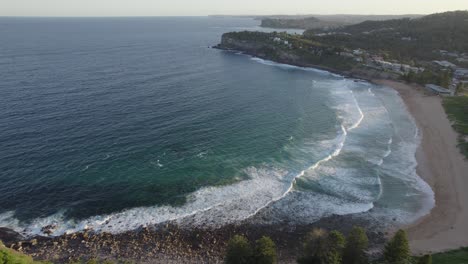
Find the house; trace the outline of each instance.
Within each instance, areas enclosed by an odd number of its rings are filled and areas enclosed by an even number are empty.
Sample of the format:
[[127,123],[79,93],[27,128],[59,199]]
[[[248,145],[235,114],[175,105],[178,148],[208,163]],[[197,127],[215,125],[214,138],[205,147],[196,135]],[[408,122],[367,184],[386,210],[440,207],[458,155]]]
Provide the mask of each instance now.
[[436,60],[432,62],[442,67],[446,68],[450,68],[455,69],[457,66],[454,64],[447,61],[438,61]]
[[428,84],[424,87],[430,91],[438,95],[453,95],[453,92],[447,89],[437,85],[433,84]]
[[348,52],[340,52],[339,54],[340,56],[354,58],[355,57],[352,53]]
[[364,54],[364,51],[360,49],[355,49],[357,50],[353,50],[353,54],[355,55],[359,55],[357,56],[362,55]]
[[454,75],[456,78],[461,79],[468,79],[468,69],[463,68],[459,68],[455,70]]
[[393,63],[381,60],[375,60],[374,63],[378,65],[384,69],[387,70],[402,74],[406,74],[412,71],[412,72],[417,73],[424,71],[424,68],[413,67],[409,65],[397,63]]

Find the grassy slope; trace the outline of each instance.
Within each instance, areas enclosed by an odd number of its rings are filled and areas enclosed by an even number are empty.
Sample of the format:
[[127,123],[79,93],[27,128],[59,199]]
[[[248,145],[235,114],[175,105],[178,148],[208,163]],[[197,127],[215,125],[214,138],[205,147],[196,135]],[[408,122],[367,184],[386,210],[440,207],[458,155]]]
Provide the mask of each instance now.
[[453,126],[456,131],[460,134],[459,141],[459,146],[463,154],[468,158],[468,100],[468,96],[458,96],[454,97],[448,97],[444,98],[443,105],[447,114],[449,119],[453,122]]
[[32,257],[26,255],[18,252],[11,249],[7,248],[0,242],[0,264],[45,264],[45,262],[37,262],[32,259]]
[[433,255],[433,264],[461,264],[468,263],[468,248],[462,248],[464,249],[455,250],[443,253],[440,253]]

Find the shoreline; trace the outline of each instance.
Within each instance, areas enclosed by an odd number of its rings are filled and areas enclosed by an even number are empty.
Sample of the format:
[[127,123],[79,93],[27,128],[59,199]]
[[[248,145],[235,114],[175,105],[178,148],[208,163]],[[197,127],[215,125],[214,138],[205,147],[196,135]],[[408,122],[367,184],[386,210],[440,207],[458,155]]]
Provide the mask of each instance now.
[[[282,263],[294,263],[301,246],[303,237],[313,228],[335,229],[347,233],[354,224],[367,227],[370,240],[374,244],[372,250],[373,254],[379,254],[388,235],[388,226],[383,226],[366,218],[367,212],[348,215],[325,217],[310,225],[291,225],[287,223],[272,225],[254,224],[249,220],[215,229],[184,229],[170,222],[150,227],[144,227],[118,234],[98,233],[88,230],[56,237],[45,237],[37,236],[27,240],[16,237],[8,244],[13,248],[43,260],[56,260],[64,263],[84,256],[95,257],[112,260],[132,260],[142,262],[161,263],[200,262],[221,263],[228,239],[235,234],[244,234],[252,241],[264,235],[271,236],[278,246],[278,256]],[[404,227],[408,232],[411,248],[414,254],[421,254],[437,252],[453,249],[468,245],[468,229],[465,225],[468,221],[468,205],[463,205],[462,201],[468,201],[468,192],[464,193],[463,186],[468,186],[468,177],[463,178],[463,172],[468,171],[468,164],[457,148],[457,135],[450,124],[438,96],[426,95],[422,87],[360,73],[342,72],[318,66],[288,64],[293,66],[313,68],[340,75],[346,78],[363,80],[396,90],[414,119],[422,135],[421,141],[416,153],[418,175],[429,184],[435,193],[436,204],[429,214]],[[242,53],[251,56],[267,60],[254,54]],[[0,230],[0,238],[4,234],[6,230]],[[252,218],[262,217],[261,214]]]
[[[466,175],[468,171],[468,162],[460,152],[457,139],[458,135],[453,128],[443,108],[440,97],[426,92],[424,88],[418,85],[407,84],[393,78],[370,71],[360,71],[356,72],[350,71],[343,72],[315,65],[304,65],[290,61],[274,60],[272,61],[302,67],[310,67],[335,73],[347,78],[359,79],[388,87],[397,91],[416,123],[421,134],[421,141],[416,152],[417,168],[417,173],[434,191],[435,205],[429,213],[410,224],[402,227],[408,231],[411,249],[414,254],[425,254],[445,251],[468,246],[468,205],[463,202],[468,200],[468,193],[464,188],[468,183]],[[243,54],[268,60],[270,59],[251,52],[243,52]],[[221,50],[234,51],[221,46],[215,47]]]
[[117,234],[112,234],[104,232],[96,233],[90,230],[54,237],[35,237],[28,240],[22,240],[4,244],[9,247],[31,256],[36,260],[52,261],[56,263],[67,263],[79,260],[86,260],[94,258],[119,262],[126,261],[141,263],[224,263],[224,255],[229,239],[238,234],[243,235],[252,242],[264,236],[269,236],[276,243],[279,263],[296,263],[296,259],[301,254],[305,236],[314,228],[321,228],[329,230],[338,230],[346,234],[356,225],[368,228],[367,233],[371,245],[370,252],[371,256],[379,256],[385,242],[384,228],[375,223],[366,217],[366,213],[342,216],[334,215],[323,218],[314,223],[305,225],[296,225],[286,222],[279,224],[256,224],[249,220],[234,224],[227,225],[216,229],[193,228],[189,229],[183,228],[173,223],[167,223],[149,227],[145,227]]
[[441,97],[426,93],[423,87],[390,80],[372,80],[373,83],[389,87],[397,91],[404,102],[408,110],[413,117],[422,135],[421,142],[416,153],[418,175],[431,186],[435,194],[435,206],[428,215],[424,216],[415,222],[405,227],[409,236],[411,248],[414,254],[423,254],[439,252],[454,249],[468,245],[468,206],[464,202],[468,201],[468,192],[464,189],[468,184],[468,178],[465,174],[468,170],[468,163],[464,158],[457,146],[457,135],[446,115],[441,102]]

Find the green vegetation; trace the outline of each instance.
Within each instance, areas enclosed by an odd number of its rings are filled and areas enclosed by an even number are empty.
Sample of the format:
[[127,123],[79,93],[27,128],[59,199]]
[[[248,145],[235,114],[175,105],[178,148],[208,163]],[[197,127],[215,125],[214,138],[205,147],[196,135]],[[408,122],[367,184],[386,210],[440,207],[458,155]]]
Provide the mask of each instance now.
[[459,133],[459,147],[462,153],[468,158],[468,96],[457,96],[453,97],[445,97],[443,101],[443,105],[447,114],[449,119],[453,122],[453,126],[455,130]]
[[368,21],[358,24],[344,27],[333,31],[341,33],[322,36],[317,36],[316,33],[323,33],[328,31],[320,30],[308,30],[303,34],[310,39],[328,45],[353,49],[361,48],[369,51],[386,52],[390,58],[402,61],[405,60],[418,59],[431,60],[440,58],[441,55],[434,51],[443,50],[448,50],[462,52],[468,52],[468,11],[455,11],[425,16],[421,18],[413,19],[406,18],[381,21]]
[[11,249],[5,247],[1,241],[0,242],[0,264],[44,264],[47,262],[42,262],[34,261],[31,257]]
[[418,18],[422,15],[291,15],[281,15],[283,16],[263,17],[261,27],[282,28],[289,28],[312,29],[322,29],[335,28],[343,26],[356,24],[371,20],[374,21],[380,21],[393,19],[412,18]]
[[298,259],[298,264],[318,264],[322,263],[333,264],[340,264],[342,261],[342,257],[343,251],[345,244],[345,237],[341,233],[337,231],[333,231],[329,233],[322,229],[316,229],[311,232],[307,235],[306,241],[304,245],[304,255]]
[[[335,29],[318,29],[308,30],[302,35],[273,32],[269,33],[261,32],[233,32],[224,34],[220,48],[239,50],[255,56],[279,62],[309,67],[322,67],[326,69],[359,73],[377,67],[372,64],[374,57],[378,58],[382,57],[385,61],[404,64],[425,69],[421,72],[407,72],[402,78],[407,81],[422,84],[433,83],[447,88],[451,83],[453,74],[451,70],[444,70],[434,64],[431,60],[447,60],[459,65],[455,58],[463,53],[468,53],[468,11],[456,11],[430,15],[414,19],[407,18],[382,21],[366,21],[359,24],[347,26]],[[299,19],[265,19],[263,23],[280,24],[302,23],[307,20],[318,22],[316,18],[303,18]],[[441,53],[441,50],[450,50],[452,55],[447,57],[447,51]],[[363,50],[360,56],[355,50]],[[401,72],[406,72],[402,65]]]
[[400,229],[391,240],[390,240],[385,247],[384,254],[385,262],[393,264],[409,264],[411,261],[410,249],[409,244],[407,237],[406,232]]
[[307,29],[312,29],[319,28],[324,29],[334,28],[345,25],[345,23],[332,21],[324,21],[319,19],[315,17],[306,17],[304,18],[293,18],[289,19],[285,18],[268,18],[262,19],[261,27],[278,28]]
[[255,247],[253,250],[250,243],[244,236],[236,235],[229,241],[226,253],[225,262],[227,264],[273,264],[277,263],[277,259],[276,246],[274,242],[270,238],[265,236],[261,238],[255,242]]
[[346,239],[340,232],[336,231],[328,232],[322,229],[316,229],[307,235],[304,249],[303,256],[298,259],[298,264],[365,264],[369,262],[367,256],[366,251],[368,247],[368,239],[364,229],[358,227],[354,227]]
[[419,264],[432,264],[432,255],[426,255],[420,258],[419,259],[417,262]]
[[407,74],[402,77],[406,82],[412,83],[416,83],[424,85],[427,84],[436,84],[446,88],[448,88],[451,82],[451,77],[452,79],[453,73],[450,71],[443,71],[438,73],[437,74],[435,70],[431,70],[427,69],[424,71],[419,73],[415,73],[411,71]]
[[229,241],[227,250],[226,254],[225,263],[228,264],[243,264],[250,263],[253,253],[251,246],[249,242],[245,237],[238,235],[236,235]]
[[260,264],[268,264],[277,263],[277,258],[276,247],[275,243],[270,239],[272,238],[266,237],[265,236],[260,239],[256,241],[256,247],[254,251],[254,262]]
[[346,246],[344,250],[343,259],[343,264],[364,264],[368,263],[366,252],[369,244],[368,238],[364,229],[360,227],[354,227],[348,236]]
[[[390,241],[386,244],[383,254],[383,258],[370,262],[367,253],[369,242],[365,230],[359,227],[354,227],[346,238],[339,231],[333,231],[329,232],[323,229],[315,229],[306,235],[302,255],[297,261],[298,264],[367,264],[371,263],[380,264],[430,264],[455,263],[460,264],[468,261],[468,248],[434,255],[427,255],[419,257],[411,257],[408,239],[405,231],[399,230]],[[229,262],[226,257],[226,263],[276,263],[276,251],[274,243],[268,238],[264,237],[257,241],[257,247],[252,255],[254,257],[232,258],[233,262]],[[249,243],[247,239],[241,236],[235,236],[229,243],[228,256],[236,251],[241,252],[240,255],[247,256],[246,252],[251,252]],[[265,256],[273,256],[275,257],[259,258],[259,252],[269,252]]]
[[437,264],[457,264],[468,263],[468,248],[462,248],[462,249],[450,251],[443,253],[434,254],[432,257],[432,263]]
[[341,49],[330,46],[325,46],[318,42],[308,39],[306,39],[299,35],[293,35],[285,33],[271,32],[273,33],[242,31],[244,32],[231,32],[223,34],[222,41],[219,47],[226,49],[240,50],[249,54],[275,61],[283,63],[287,63],[304,66],[320,66],[338,70],[349,70],[356,66],[356,62],[349,58],[338,55]]
[[100,260],[96,258],[91,258],[86,261],[80,260],[80,259],[72,261],[69,261],[68,264],[112,264],[117,263],[128,264],[132,264],[135,262],[123,261],[119,261],[115,262],[110,260]]

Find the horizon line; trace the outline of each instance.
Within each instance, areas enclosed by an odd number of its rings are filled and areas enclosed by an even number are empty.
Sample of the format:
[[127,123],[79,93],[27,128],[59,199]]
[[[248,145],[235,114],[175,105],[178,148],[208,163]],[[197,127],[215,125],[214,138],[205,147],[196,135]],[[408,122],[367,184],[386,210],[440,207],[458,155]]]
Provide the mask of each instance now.
[[[436,14],[434,13],[416,13],[394,14],[360,14],[352,13],[354,14],[340,13],[342,14],[336,13],[338,14],[271,14],[257,15],[253,14],[225,15],[221,14],[199,15],[132,15],[110,16],[105,15],[99,16],[70,16],[48,15],[0,15],[0,18],[141,18],[164,17],[253,17],[263,17],[286,16],[292,16],[290,17],[299,16],[404,16],[423,15]],[[456,11],[467,11],[465,10],[453,10]],[[450,12],[449,10],[445,12]]]
[[301,17],[312,16],[422,16],[441,13],[461,11],[468,11],[468,9],[459,9],[455,10],[440,11],[431,13],[412,13],[392,14],[358,13],[340,13],[318,14],[218,14],[196,15],[114,15],[116,16],[110,15],[79,15],[75,16],[59,15],[0,15],[0,18],[153,18],[162,17],[160,18],[169,17],[195,17],[199,18],[206,17],[236,17],[257,18],[266,17],[285,16],[296,17],[303,16]]

